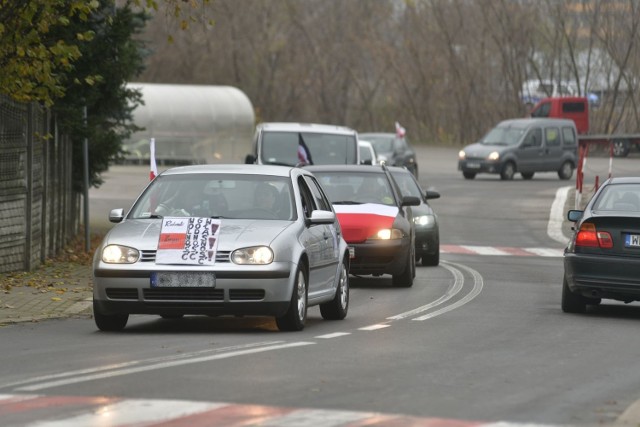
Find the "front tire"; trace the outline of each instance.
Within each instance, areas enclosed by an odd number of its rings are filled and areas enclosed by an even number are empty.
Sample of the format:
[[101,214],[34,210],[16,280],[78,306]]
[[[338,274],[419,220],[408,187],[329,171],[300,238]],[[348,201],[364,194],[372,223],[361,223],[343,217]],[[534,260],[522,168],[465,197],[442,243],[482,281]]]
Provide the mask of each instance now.
[[584,313],[586,310],[586,300],[583,296],[572,293],[568,286],[568,283],[566,277],[563,279],[562,296],[561,305],[563,312],[568,313]]
[[120,331],[125,328],[128,321],[129,315],[127,314],[120,314],[110,315],[101,313],[94,299],[93,304],[93,311],[94,319],[95,323],[99,330],[104,331],[111,332]]
[[629,154],[630,150],[630,146],[628,141],[626,140],[622,140],[618,139],[613,141],[613,146],[612,148],[614,157],[625,157]]
[[514,176],[516,172],[516,167],[514,163],[510,161],[506,163],[505,163],[500,173],[500,176],[502,180],[513,180]]
[[345,318],[347,314],[349,305],[349,276],[347,266],[347,261],[343,259],[340,268],[338,280],[338,284],[334,298],[329,302],[320,304],[320,312],[324,320],[341,320]]
[[276,323],[280,331],[299,331],[304,329],[307,315],[308,292],[307,283],[307,276],[304,264],[300,264],[296,271],[296,279],[293,288],[289,306],[286,313],[282,316],[276,318]]
[[477,173],[471,172],[463,172],[463,177],[466,179],[470,180],[475,178],[476,174]]
[[572,163],[568,161],[565,161],[562,165],[558,172],[558,174],[559,178],[563,180],[567,180],[571,178],[573,174],[573,170],[574,168]]
[[394,275],[392,279],[392,285],[395,287],[406,287],[404,288],[412,287],[415,275],[415,254],[413,246],[407,258],[407,263],[404,270],[402,274],[398,275]]

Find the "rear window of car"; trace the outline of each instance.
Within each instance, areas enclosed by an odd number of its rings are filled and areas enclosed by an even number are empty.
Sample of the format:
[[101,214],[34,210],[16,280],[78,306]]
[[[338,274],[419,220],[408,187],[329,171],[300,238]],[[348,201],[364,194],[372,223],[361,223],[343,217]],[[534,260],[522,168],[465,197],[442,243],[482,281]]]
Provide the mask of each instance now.
[[593,210],[628,211],[636,211],[640,212],[640,185],[636,184],[615,184],[604,187],[594,204]]
[[261,161],[265,164],[281,164],[294,166],[301,163],[306,164],[357,164],[358,146],[355,135],[333,134],[302,132],[265,131],[262,136],[261,147]]

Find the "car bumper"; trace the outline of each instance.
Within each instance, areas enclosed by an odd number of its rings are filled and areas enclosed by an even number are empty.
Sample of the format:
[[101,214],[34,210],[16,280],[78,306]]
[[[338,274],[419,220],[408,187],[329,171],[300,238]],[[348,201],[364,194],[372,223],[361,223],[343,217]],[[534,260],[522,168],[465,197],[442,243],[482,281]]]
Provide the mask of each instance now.
[[459,160],[458,165],[458,170],[463,172],[482,173],[500,173],[502,166],[501,162],[493,162],[482,159],[466,159],[464,160]]
[[[215,287],[184,288],[180,287],[151,287],[151,273],[159,270],[143,269],[119,269],[104,265],[94,269],[94,287],[93,294],[94,302],[104,314],[194,314],[217,315],[266,315],[281,316],[286,312],[291,298],[295,274],[291,274],[298,267],[292,263],[275,263],[268,266],[244,266],[235,270],[220,268],[208,269],[216,276]],[[162,266],[162,270],[167,271],[167,266]],[[181,271],[179,267],[172,271]]]
[[640,262],[639,258],[621,257],[607,257],[586,255],[582,254],[566,253],[564,259],[565,274],[569,289],[573,292],[592,298],[602,298],[626,301],[640,300]]
[[410,251],[410,240],[408,237],[404,239],[372,241],[354,244],[348,243],[349,247],[353,249],[354,255],[350,261],[350,274],[371,274],[375,275],[388,274],[396,275],[404,272]]

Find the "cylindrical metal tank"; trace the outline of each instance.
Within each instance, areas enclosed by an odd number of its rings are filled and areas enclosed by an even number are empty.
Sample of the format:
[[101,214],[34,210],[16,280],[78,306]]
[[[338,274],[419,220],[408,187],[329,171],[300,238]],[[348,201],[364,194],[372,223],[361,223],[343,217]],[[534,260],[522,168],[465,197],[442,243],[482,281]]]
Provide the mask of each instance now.
[[143,103],[133,110],[133,123],[144,129],[135,133],[122,146],[127,152],[125,158],[129,161],[147,161],[149,157],[149,143],[151,138],[155,138],[155,151],[157,164],[224,163],[243,163],[246,154],[251,151],[255,122],[253,107],[247,96],[239,89],[229,86],[186,85],[140,83],[129,83],[127,87],[141,90]]

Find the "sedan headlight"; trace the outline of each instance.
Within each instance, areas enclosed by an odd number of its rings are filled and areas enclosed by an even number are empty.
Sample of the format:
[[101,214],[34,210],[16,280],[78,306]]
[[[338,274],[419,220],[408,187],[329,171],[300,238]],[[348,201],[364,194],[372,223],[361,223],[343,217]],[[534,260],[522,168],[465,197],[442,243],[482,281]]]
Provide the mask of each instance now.
[[139,251],[133,248],[128,247],[119,245],[107,245],[102,251],[102,261],[106,263],[115,264],[131,264],[137,262],[139,258]]
[[487,158],[488,160],[495,161],[499,159],[500,157],[500,156],[499,152],[495,151],[493,152],[491,152]]
[[388,240],[392,239],[400,239],[404,236],[402,230],[398,229],[381,229],[374,235],[369,238],[372,239]]
[[458,156],[460,160],[464,160],[466,158],[466,154],[464,150],[460,150],[458,154]]
[[269,247],[263,246],[259,246],[253,247],[239,249],[233,252],[230,259],[236,264],[245,265],[264,265],[272,263],[274,256],[273,251]]
[[432,227],[435,223],[435,217],[432,215],[428,214],[426,215],[422,215],[414,217],[413,219],[416,226],[427,227]]

